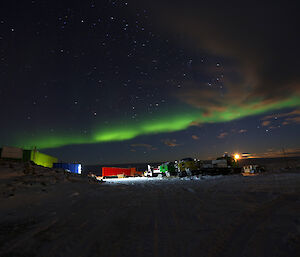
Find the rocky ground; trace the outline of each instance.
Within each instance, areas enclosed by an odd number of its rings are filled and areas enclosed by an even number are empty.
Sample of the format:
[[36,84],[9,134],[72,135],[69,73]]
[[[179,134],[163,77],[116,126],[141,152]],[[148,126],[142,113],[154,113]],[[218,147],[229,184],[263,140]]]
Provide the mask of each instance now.
[[300,256],[300,171],[274,173],[267,173],[253,177],[244,177],[240,175],[209,177],[201,177],[189,179],[134,179],[112,180],[102,183],[89,178],[22,163],[0,162],[0,256],[75,256],[175,256],[250,256]]

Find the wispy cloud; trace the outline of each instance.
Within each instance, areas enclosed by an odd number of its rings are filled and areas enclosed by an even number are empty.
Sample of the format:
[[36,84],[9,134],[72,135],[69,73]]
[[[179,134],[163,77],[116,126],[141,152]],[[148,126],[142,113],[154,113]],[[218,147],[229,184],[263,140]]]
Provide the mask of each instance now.
[[295,157],[300,156],[300,148],[288,148],[286,149],[269,149],[265,152],[259,153],[251,154],[251,158],[270,158],[287,157]]
[[294,110],[290,112],[278,114],[269,115],[262,118],[262,120],[278,119],[279,118],[293,116],[300,116],[300,109],[295,109],[297,110]]
[[165,139],[161,141],[166,145],[170,147],[175,147],[181,145],[179,144],[178,144],[176,139]]
[[269,126],[271,123],[272,122],[268,120],[264,120],[266,121],[263,121],[261,125],[265,127],[265,126]]
[[[146,148],[148,150],[157,150],[157,148],[149,144],[131,144],[131,147],[137,148],[141,147],[139,148]],[[137,151],[135,149],[132,150]]]
[[131,144],[132,147],[139,147],[152,148],[152,145],[148,144]]
[[[280,122],[282,126],[283,125],[296,124],[300,124],[300,109],[296,109],[296,110],[290,112],[278,114],[269,115],[262,118],[263,122],[262,121],[262,126],[268,126],[275,122]],[[275,128],[275,126],[270,126],[270,128]]]
[[195,121],[194,121],[190,123],[190,126],[203,127],[203,124],[199,122]]
[[221,133],[217,136],[217,138],[222,139],[226,137],[230,134],[243,134],[247,132],[247,130],[245,129],[235,130],[237,129],[231,129],[230,133],[225,131]]
[[[266,2],[261,2],[258,9],[255,2],[231,1],[187,1],[183,4],[178,0],[173,1],[170,9],[170,1],[164,0],[158,1],[134,0],[135,3],[149,8],[158,28],[172,38],[179,45],[210,54],[227,58],[235,63],[218,68],[212,67],[205,71],[201,70],[207,76],[214,74],[214,77],[224,74],[220,80],[223,86],[222,90],[218,87],[202,85],[196,80],[187,81],[181,86],[186,89],[175,95],[178,99],[192,106],[202,110],[204,116],[209,117],[217,113],[222,113],[223,117],[243,117],[282,108],[299,106],[300,87],[299,62],[300,51],[299,44],[299,36],[292,31],[297,31],[297,25],[293,18],[297,16],[295,4],[284,5],[275,3],[271,6]],[[199,65],[192,65],[191,68],[195,73],[200,71]],[[290,14],[282,19],[282,13]],[[261,12],[264,8],[268,8],[268,12]],[[293,103],[292,98],[297,98]]]
[[285,120],[285,124],[283,125],[292,124],[290,123],[295,123],[300,124],[300,116],[296,117],[290,118],[286,118]]
[[228,133],[227,132],[224,132],[220,133],[217,137],[217,138],[222,139],[226,137],[227,135],[228,137]]

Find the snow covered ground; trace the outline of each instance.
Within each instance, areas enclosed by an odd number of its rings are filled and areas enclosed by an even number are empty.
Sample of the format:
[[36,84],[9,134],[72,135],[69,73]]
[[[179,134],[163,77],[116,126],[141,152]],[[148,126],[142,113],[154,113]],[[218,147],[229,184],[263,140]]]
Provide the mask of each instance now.
[[88,178],[40,167],[14,163],[0,162],[0,256],[117,256],[234,256],[300,256],[300,171],[291,173],[269,173],[254,177],[245,177],[238,175],[229,176],[201,177],[167,179],[147,178],[107,180],[104,184]]
[[206,180],[217,179],[223,177],[222,175],[216,176],[207,176],[197,175],[199,176],[183,177],[182,178],[176,177],[144,177],[124,178],[111,178],[103,179],[102,181],[106,182],[109,184],[125,184],[130,185],[128,184],[135,185],[140,185],[142,186],[154,184],[157,185],[161,185],[161,183],[163,183],[167,184],[167,185],[176,183],[177,184],[183,182],[181,181]]

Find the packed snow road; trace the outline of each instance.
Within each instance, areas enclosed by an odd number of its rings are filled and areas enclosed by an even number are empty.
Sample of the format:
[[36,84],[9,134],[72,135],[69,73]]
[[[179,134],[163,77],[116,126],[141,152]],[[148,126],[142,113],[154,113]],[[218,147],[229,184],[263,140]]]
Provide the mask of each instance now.
[[91,256],[204,256],[300,256],[300,173],[270,174],[254,177],[230,176],[187,179],[133,179],[113,180],[103,183],[91,183],[75,178],[62,179],[52,183],[51,176],[41,182],[42,176],[27,175],[17,178],[1,178],[0,233],[0,256],[82,256],[86,257]]

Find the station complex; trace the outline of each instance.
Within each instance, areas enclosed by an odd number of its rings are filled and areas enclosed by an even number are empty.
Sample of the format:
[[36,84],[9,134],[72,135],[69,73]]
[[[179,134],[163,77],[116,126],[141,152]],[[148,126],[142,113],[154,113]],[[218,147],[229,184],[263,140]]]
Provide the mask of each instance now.
[[[148,177],[167,176],[165,177],[176,176],[182,177],[202,174],[215,175],[220,174],[224,175],[243,172],[252,173],[262,172],[261,168],[254,165],[247,167],[239,167],[239,163],[238,161],[241,157],[239,154],[229,155],[225,152],[224,156],[220,157],[215,160],[204,161],[191,158],[185,158],[178,161],[161,163],[160,165],[154,166],[148,165],[147,170],[139,171],[134,167],[102,167],[100,173],[100,177],[98,173],[97,175],[100,179],[116,177],[121,178],[143,176]],[[0,155],[1,159],[13,160],[27,162],[33,162],[34,164],[49,168],[59,169],[78,174],[82,174],[82,164],[77,162],[73,163],[63,162],[57,158],[40,152],[36,149],[30,150],[14,147],[5,146],[0,149]],[[93,172],[91,172],[92,176]]]

